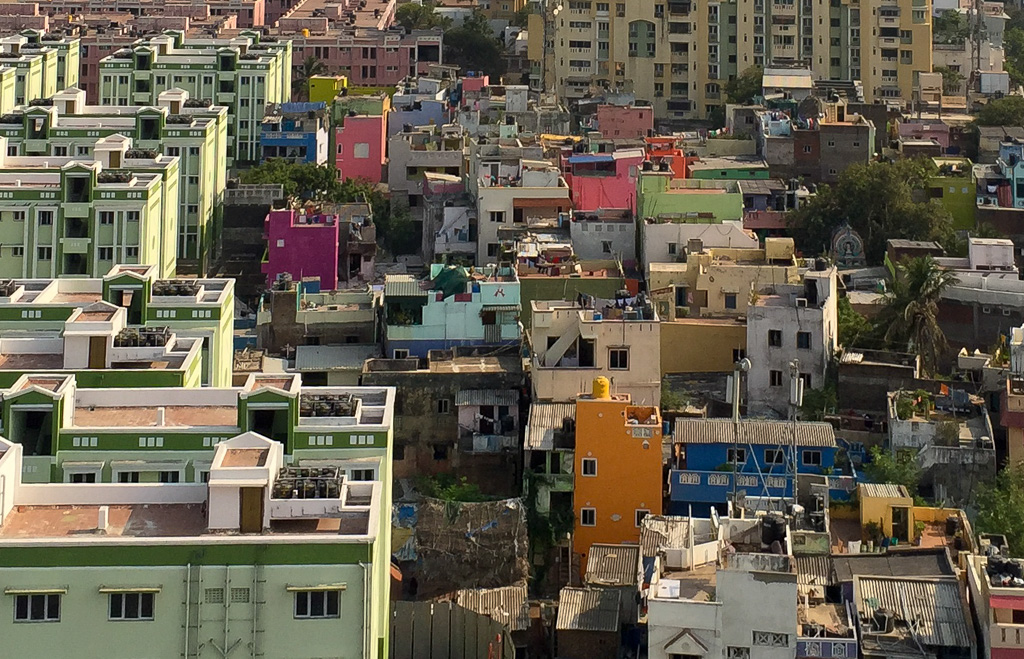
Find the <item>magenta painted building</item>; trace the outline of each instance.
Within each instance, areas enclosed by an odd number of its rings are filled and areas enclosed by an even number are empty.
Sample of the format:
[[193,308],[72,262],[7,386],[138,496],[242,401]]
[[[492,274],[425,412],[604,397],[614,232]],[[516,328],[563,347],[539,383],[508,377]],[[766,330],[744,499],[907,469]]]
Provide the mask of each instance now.
[[340,181],[347,178],[358,179],[365,179],[376,184],[383,181],[386,150],[386,119],[384,115],[350,115],[342,118],[342,124],[335,129],[334,147],[335,151],[335,163]]
[[564,176],[569,186],[574,209],[578,211],[595,211],[599,209],[628,209],[635,215],[637,209],[636,190],[638,171],[644,159],[643,149],[625,149],[613,153],[593,154],[574,154],[567,159],[569,172]]
[[615,138],[624,139],[641,139],[653,135],[654,123],[654,115],[653,108],[645,106],[628,106],[600,105],[597,109],[596,121],[598,130],[604,138],[611,139]]
[[338,281],[339,225],[335,215],[310,214],[294,210],[273,210],[265,217],[265,232],[268,242],[267,256],[262,265],[262,272],[267,275],[267,284],[270,288],[281,273],[289,273],[296,282],[305,277],[320,277],[320,290],[336,290]]

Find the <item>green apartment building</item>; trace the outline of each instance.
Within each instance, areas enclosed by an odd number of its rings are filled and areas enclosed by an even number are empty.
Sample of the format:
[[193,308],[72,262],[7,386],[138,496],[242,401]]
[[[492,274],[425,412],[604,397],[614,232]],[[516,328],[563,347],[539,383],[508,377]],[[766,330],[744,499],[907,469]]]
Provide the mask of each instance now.
[[119,134],[98,139],[89,157],[9,156],[6,139],[0,136],[0,245],[0,277],[18,277],[101,276],[116,263],[153,263],[160,277],[174,276],[176,264],[175,245],[177,236],[179,168],[178,158],[132,149],[132,140]]
[[206,102],[190,100],[189,93],[178,88],[157,94],[155,105],[118,107],[86,105],[84,91],[72,88],[63,90],[40,104],[19,107],[0,118],[0,136],[7,137],[8,153],[16,155],[87,158],[93,156],[97,141],[118,134],[132,138],[133,151],[143,151],[178,158],[178,192],[176,254],[178,259],[200,261],[200,273],[204,272],[220,226],[222,203],[227,175],[228,112],[226,106],[210,106]]
[[0,63],[16,69],[15,88],[15,103],[19,105],[50,97],[58,91],[59,57],[58,48],[43,44],[37,38],[34,42],[24,35],[15,35],[0,39]]
[[[129,478],[107,485],[83,481],[35,485],[26,482],[28,459],[23,445],[0,439],[0,606],[9,611],[0,617],[5,656],[24,658],[75,655],[126,659],[212,656],[286,658],[332,657],[386,659],[388,651],[390,564],[390,411],[395,391],[380,389],[372,396],[388,405],[368,406],[379,416],[380,445],[369,459],[348,456],[371,453],[367,448],[340,448],[311,468],[290,460],[281,443],[252,432],[234,433],[206,449],[208,465],[203,481],[150,483]],[[46,400],[49,394],[73,395],[73,384],[28,380],[16,400]],[[288,393],[269,385],[246,393],[269,399]],[[372,479],[357,471],[351,464],[372,465]],[[125,400],[129,414],[144,414],[136,402]],[[86,410],[68,400],[65,409]],[[166,408],[168,421],[174,416],[173,405]]]
[[230,386],[232,377],[233,343],[234,279],[207,278],[176,280],[159,277],[155,266],[118,264],[98,278],[24,279],[0,280],[0,386],[6,386],[23,372],[78,373],[77,387],[111,387]]
[[54,91],[77,86],[79,81],[81,60],[81,46],[79,37],[30,29],[20,33],[26,40],[25,48],[33,49],[44,48],[56,50],[56,67],[55,78],[52,84],[48,81],[44,83],[44,92],[48,87],[53,86]]
[[122,49],[101,60],[99,65],[101,104],[107,106],[155,105],[161,92],[171,89],[187,90],[189,97],[228,107],[228,133],[227,163],[253,163],[259,160],[260,127],[267,104],[288,102],[291,92],[291,41],[273,41],[255,32],[245,31],[230,39],[185,39],[180,32],[170,32],[136,42],[131,48]]

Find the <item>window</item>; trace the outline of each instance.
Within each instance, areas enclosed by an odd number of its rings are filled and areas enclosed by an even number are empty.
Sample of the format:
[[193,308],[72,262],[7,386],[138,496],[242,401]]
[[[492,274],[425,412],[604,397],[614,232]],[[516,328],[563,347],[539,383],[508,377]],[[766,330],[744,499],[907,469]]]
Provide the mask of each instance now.
[[15,622],[58,622],[60,618],[61,595],[57,593],[46,593],[42,594],[27,594],[15,596],[15,613],[14,618]]
[[634,514],[635,516],[635,527],[639,528],[643,520],[646,516],[650,514],[650,511],[646,509],[636,509]]
[[769,372],[770,378],[770,386],[775,387],[782,386],[782,370],[772,370]]
[[16,210],[12,212],[12,217],[13,221],[18,222],[24,222],[26,218],[26,210]]
[[505,211],[491,211],[489,214],[490,221],[494,223],[503,223],[505,220]]
[[789,647],[789,635],[784,633],[753,631],[753,643],[755,646],[778,647]]
[[727,462],[732,463],[741,464],[746,462],[746,449],[742,448],[727,448]]
[[734,363],[738,362],[745,358],[745,350],[737,348],[738,349],[733,349],[733,355],[732,353]]
[[114,211],[99,211],[99,221],[101,225],[112,225],[114,222]]
[[48,246],[42,246],[37,248],[37,252],[38,260],[47,261],[52,259],[52,247]]
[[41,210],[37,212],[37,217],[40,225],[42,226],[53,225],[53,211],[49,210]]
[[784,450],[778,449],[766,449],[764,455],[765,464],[776,465],[784,464],[785,460]]
[[589,526],[591,527],[596,526],[596,508],[581,508],[580,515],[580,520],[581,526]]
[[726,659],[750,659],[750,649],[746,647],[732,646],[727,646],[727,652]]
[[436,414],[450,414],[450,399],[436,399]]
[[104,261],[113,261],[113,247],[99,247],[98,250],[98,254],[99,260]]
[[127,592],[125,593],[110,593],[109,598],[109,620],[153,620],[154,593]]
[[774,347],[782,347],[782,334],[781,330],[769,330],[768,335],[768,340],[769,346]]
[[629,366],[629,348],[614,348],[609,350],[609,369],[618,370],[628,370]]
[[606,254],[610,254],[612,250],[612,241],[602,241],[602,251]]
[[409,357],[409,349],[397,349],[397,348],[393,350],[393,359],[405,359]]
[[737,309],[737,298],[736,294],[725,294],[725,308],[733,310]]
[[356,469],[351,471],[350,481],[374,481],[374,470],[372,469]]
[[811,466],[821,466],[822,462],[822,456],[821,451],[813,450],[804,450],[802,453],[802,461],[804,465]]
[[136,471],[131,472],[122,472],[118,473],[118,483],[140,483],[140,472]]
[[68,146],[53,146],[53,155],[59,157],[66,157],[68,154]]
[[810,373],[800,373],[799,376],[802,381],[803,381],[803,385],[805,390],[812,388],[812,377]]
[[806,153],[811,153],[813,148],[809,145],[804,145],[803,148],[803,152]]
[[439,461],[448,459],[448,444],[434,444],[433,447],[433,459]]
[[671,255],[676,255],[677,253],[677,243],[675,243],[669,242],[671,243],[667,243],[668,249],[668,254]]
[[581,466],[581,476],[596,477],[597,475],[597,458],[583,458]]
[[17,257],[24,257],[24,246],[15,246],[10,249],[12,249],[12,256]]
[[124,247],[124,254],[125,258],[138,259],[139,255],[139,247]]
[[89,146],[77,146],[76,149],[76,156],[89,156]]
[[801,331],[797,333],[797,346],[799,349],[810,350],[811,348],[811,334],[812,333],[808,332]]
[[295,592],[295,600],[294,617],[298,619],[317,619],[340,618],[340,594],[338,590],[329,590],[327,591],[301,591]]
[[159,471],[159,483],[178,483],[180,479],[180,472],[176,471]]
[[354,145],[353,154],[354,158],[359,159],[366,159],[370,157],[369,143],[357,143]]
[[138,222],[140,219],[140,211],[125,211],[125,220],[129,222]]

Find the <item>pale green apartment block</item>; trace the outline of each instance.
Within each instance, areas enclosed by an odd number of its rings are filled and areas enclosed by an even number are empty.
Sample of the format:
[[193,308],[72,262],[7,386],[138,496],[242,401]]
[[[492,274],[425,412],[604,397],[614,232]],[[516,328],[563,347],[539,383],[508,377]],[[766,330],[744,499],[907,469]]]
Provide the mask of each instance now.
[[[156,387],[205,385],[226,388],[232,383],[233,346],[234,279],[206,278],[179,280],[161,278],[155,266],[139,265],[117,265],[97,278],[15,279],[0,281],[0,336],[63,337],[67,353],[69,329],[78,336],[88,336],[90,357],[98,362],[78,377],[78,387]],[[173,350],[189,352],[188,359],[163,365],[168,359],[158,358],[150,367],[139,372],[138,361],[152,352],[119,356],[114,339],[122,328],[141,328],[140,333],[157,328],[167,328],[178,339],[200,340],[197,363],[193,361],[191,345],[172,346]],[[108,311],[125,309],[123,323],[112,318],[82,326],[79,313],[83,311]],[[34,371],[55,372],[74,369],[47,368],[48,361],[36,358]],[[23,358],[11,362],[12,367],[31,373],[30,362]],[[101,335],[110,355],[105,359],[96,353]],[[7,383],[11,379],[0,371],[0,382]],[[0,340],[0,355],[8,345]],[[20,350],[31,353],[33,349],[29,346]]]
[[[390,433],[385,443],[367,463],[375,465],[373,478],[352,477],[351,458],[341,449],[309,470],[284,452],[281,443],[252,432],[233,435],[208,448],[209,464],[206,479],[196,483],[174,482],[148,483],[127,479],[111,484],[75,482],[29,486],[22,478],[26,466],[23,446],[0,438],[0,607],[8,609],[0,618],[5,653],[21,658],[64,656],[70,647],[79,656],[134,659],[223,656],[292,659],[323,657],[386,659],[388,652],[391,524]],[[40,380],[23,382],[16,399],[30,400],[74,385]],[[392,403],[392,390],[381,392]],[[389,415],[379,425],[390,428]]]
[[179,170],[179,158],[133,151],[131,139],[117,134],[97,140],[89,157],[9,156],[6,138],[0,139],[0,277],[45,278],[65,276],[99,277],[109,271],[115,263],[152,263],[161,277],[174,276],[176,265],[175,245],[177,237]]
[[58,91],[59,55],[58,49],[37,41],[33,42],[23,34],[0,38],[0,64],[16,68],[15,103],[19,105],[50,97]]
[[131,48],[122,49],[101,60],[99,66],[101,105],[155,105],[161,92],[171,89],[187,90],[189,97],[228,107],[227,165],[254,163],[259,160],[260,127],[267,104],[288,102],[291,92],[291,42],[273,40],[251,31],[244,31],[232,39],[187,39],[179,32],[169,32],[136,42]]
[[158,95],[156,105],[119,107],[85,105],[85,91],[67,88],[41,104],[20,107],[0,117],[0,136],[7,137],[8,153],[19,155],[91,158],[97,140],[119,134],[132,138],[134,150],[147,151],[178,158],[179,172],[176,253],[178,259],[199,260],[201,273],[205,272],[220,225],[223,195],[227,177],[226,165],[228,116],[226,107],[190,101],[188,91],[169,90]]

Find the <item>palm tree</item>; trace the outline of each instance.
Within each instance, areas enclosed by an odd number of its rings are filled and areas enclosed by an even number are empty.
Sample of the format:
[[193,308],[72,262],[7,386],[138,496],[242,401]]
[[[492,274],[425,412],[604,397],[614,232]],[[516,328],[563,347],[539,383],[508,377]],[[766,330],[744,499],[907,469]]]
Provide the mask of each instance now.
[[292,82],[292,95],[299,100],[308,100],[309,96],[309,83],[311,78],[315,76],[323,75],[327,73],[327,67],[324,62],[312,56],[308,56],[302,63]]
[[879,317],[879,327],[885,328],[884,339],[892,346],[920,356],[924,367],[930,373],[934,373],[940,357],[947,348],[946,338],[938,323],[938,304],[944,292],[959,282],[955,273],[941,268],[930,255],[917,258],[905,259],[895,266],[886,260],[891,276],[891,285],[884,295],[884,307]]

